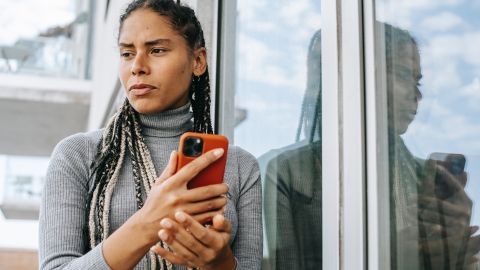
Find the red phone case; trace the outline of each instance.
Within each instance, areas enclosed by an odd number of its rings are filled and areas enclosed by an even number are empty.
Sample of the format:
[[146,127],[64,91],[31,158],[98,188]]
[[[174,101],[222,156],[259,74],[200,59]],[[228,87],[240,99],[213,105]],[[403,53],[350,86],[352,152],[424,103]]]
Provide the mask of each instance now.
[[203,139],[203,145],[202,154],[216,148],[224,148],[224,153],[221,158],[220,158],[203,170],[186,185],[190,189],[203,186],[222,183],[223,181],[227,156],[228,146],[228,140],[225,136],[219,135],[207,134],[191,132],[186,132],[180,137],[178,156],[177,167],[177,171],[195,159],[197,157],[186,156],[184,153],[184,146],[185,140],[189,137],[197,137]]

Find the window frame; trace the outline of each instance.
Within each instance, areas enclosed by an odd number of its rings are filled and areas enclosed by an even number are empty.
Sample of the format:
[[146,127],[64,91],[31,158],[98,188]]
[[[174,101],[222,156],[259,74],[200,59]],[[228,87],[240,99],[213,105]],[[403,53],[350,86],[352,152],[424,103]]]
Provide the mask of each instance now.
[[[371,75],[372,65],[370,41],[364,39],[363,35],[365,26],[364,9],[369,18],[373,16],[373,11],[366,1],[322,0],[321,5],[322,15],[322,66],[327,68],[322,68],[322,138],[323,142],[322,153],[322,179],[332,179],[336,181],[322,181],[322,205],[329,205],[322,208],[322,247],[323,269],[381,269],[367,263],[367,259],[376,259],[369,253],[378,250],[378,245],[367,245],[367,239],[379,241],[378,235],[374,239],[375,227],[367,227],[367,213],[369,222],[378,223],[375,212],[370,212],[370,204],[378,201],[376,196],[368,197],[369,208],[367,212],[367,191],[371,192],[375,190],[371,184],[376,182],[375,174],[370,173],[376,169],[374,161],[379,159],[377,155],[369,155],[377,149],[367,143],[376,138],[370,135],[376,126],[372,126],[372,108],[365,107],[376,100],[371,96],[376,87],[372,84],[372,75],[375,83],[375,74]],[[235,59],[235,46],[236,0],[232,1],[219,1],[219,31],[218,36],[219,51],[217,62],[216,108],[215,113],[219,133],[226,134],[234,143],[235,66],[230,59]],[[366,38],[373,39],[369,29],[366,29]]]

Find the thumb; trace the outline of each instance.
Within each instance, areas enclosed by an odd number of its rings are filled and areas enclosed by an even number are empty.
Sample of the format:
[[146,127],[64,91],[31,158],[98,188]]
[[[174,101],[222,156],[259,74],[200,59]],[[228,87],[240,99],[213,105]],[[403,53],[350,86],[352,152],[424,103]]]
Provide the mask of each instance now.
[[218,214],[214,216],[212,224],[213,229],[220,232],[225,232],[230,233],[231,228],[231,224],[230,223],[223,215]]
[[171,152],[170,156],[169,161],[166,167],[163,171],[161,175],[159,176],[155,182],[155,185],[159,185],[160,184],[170,177],[176,172],[177,160],[177,153],[175,150]]

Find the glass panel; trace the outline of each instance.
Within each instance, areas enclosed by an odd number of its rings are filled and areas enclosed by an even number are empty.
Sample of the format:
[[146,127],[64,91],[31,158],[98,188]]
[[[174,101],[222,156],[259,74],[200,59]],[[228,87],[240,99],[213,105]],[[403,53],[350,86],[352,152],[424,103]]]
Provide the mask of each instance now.
[[77,78],[82,79],[86,78],[88,65],[87,53],[89,40],[89,31],[90,12],[88,0],[50,0],[47,5],[44,1],[24,0],[22,1],[4,1],[0,6],[0,25],[2,25],[2,32],[0,36],[0,72],[18,74],[31,74],[35,75]]
[[320,269],[322,264],[321,176],[321,102],[320,87],[321,83],[320,54],[320,0],[286,1],[270,0],[266,1],[238,0],[238,4],[236,73],[235,116],[236,125],[234,131],[235,143],[252,153],[258,158],[262,173],[264,196],[265,254],[264,269]]
[[477,232],[480,219],[477,204],[480,198],[480,116],[479,106],[480,98],[479,72],[480,68],[480,41],[479,20],[480,4],[475,1],[426,1],[376,0],[376,30],[378,79],[377,90],[386,93],[388,109],[385,115],[388,119],[387,134],[388,138],[390,202],[391,269],[479,269],[480,265],[477,258],[480,247],[480,237]]

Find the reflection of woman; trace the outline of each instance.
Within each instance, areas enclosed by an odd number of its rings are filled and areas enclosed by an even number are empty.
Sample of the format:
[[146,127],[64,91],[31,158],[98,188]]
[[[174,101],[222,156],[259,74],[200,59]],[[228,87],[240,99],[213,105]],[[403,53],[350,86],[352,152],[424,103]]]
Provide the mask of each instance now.
[[302,114],[297,135],[297,142],[302,131],[305,133],[306,140],[298,143],[289,149],[285,149],[268,163],[265,176],[265,216],[268,250],[272,269],[320,269],[322,264],[322,251],[321,186],[321,143],[320,139],[321,131],[320,117],[321,113],[321,68],[320,61],[321,53],[320,30],[315,33],[310,42],[307,63],[307,86],[302,107]]
[[[451,264],[471,263],[472,255],[476,253],[480,247],[479,239],[467,239],[468,245],[464,250],[457,244],[462,242],[465,227],[443,226],[438,217],[442,216],[449,220],[468,220],[471,209],[471,204],[463,189],[441,166],[415,158],[405,145],[400,135],[404,134],[415,117],[421,95],[418,88],[421,75],[419,50],[415,41],[408,32],[387,24],[378,23],[377,27],[381,28],[385,36],[386,75],[388,99],[388,124],[391,201],[392,269],[441,269]],[[307,139],[305,144],[297,144],[282,152],[269,162],[265,175],[265,213],[269,254],[274,269],[320,269],[322,264],[321,173],[321,163],[320,70],[320,48],[313,45],[321,37],[318,31],[312,40],[309,52],[308,81],[302,111],[302,125]],[[456,191],[454,197],[439,202],[449,210],[448,214],[441,212],[437,206],[438,199],[433,196],[431,185],[435,173],[450,179],[449,187]],[[446,265],[444,257],[453,257]],[[447,236],[441,230],[449,232]]]
[[[480,247],[477,239],[464,238],[464,233],[468,230],[471,207],[471,202],[460,183],[465,181],[460,178],[466,177],[465,173],[455,177],[445,169],[444,164],[434,163],[430,160],[424,161],[414,157],[405,145],[400,135],[404,134],[416,115],[421,94],[418,88],[421,77],[420,58],[418,47],[413,37],[406,31],[387,24],[377,25],[384,30],[385,36],[388,105],[390,182],[391,188],[392,261],[392,269],[458,269],[464,269],[464,265],[472,264],[471,257]],[[448,198],[439,198],[435,192],[435,180],[440,177],[445,180],[445,186],[452,191],[452,196]],[[467,245],[464,249],[459,244],[464,240]]]
[[[39,255],[42,269],[185,269],[185,266],[206,269],[234,269],[236,264],[238,269],[260,269],[262,240],[261,219],[261,190],[258,167],[254,158],[239,148],[230,146],[224,184],[188,190],[185,185],[197,172],[220,157],[224,151],[218,150],[210,151],[176,173],[176,151],[180,135],[187,131],[211,133],[209,83],[202,29],[192,10],[171,0],[143,1],[132,1],[121,18],[119,33],[120,67],[119,76],[128,98],[120,110],[111,120],[105,129],[71,136],[59,143],[54,151],[49,168],[41,206]],[[211,227],[204,227],[200,223],[213,219]]]

